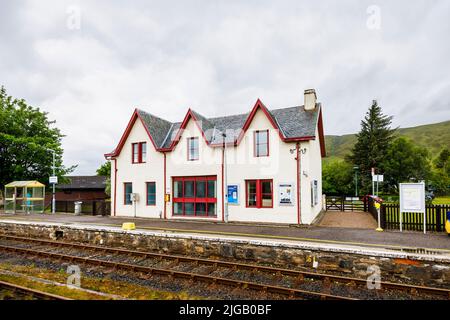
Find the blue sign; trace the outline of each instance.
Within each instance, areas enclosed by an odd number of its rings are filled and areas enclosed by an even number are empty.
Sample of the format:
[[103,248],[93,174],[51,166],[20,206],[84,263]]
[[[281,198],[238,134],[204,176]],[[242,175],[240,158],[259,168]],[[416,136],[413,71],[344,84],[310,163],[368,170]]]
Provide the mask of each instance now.
[[239,203],[238,198],[238,185],[228,185],[227,196],[229,205],[230,204],[237,204]]

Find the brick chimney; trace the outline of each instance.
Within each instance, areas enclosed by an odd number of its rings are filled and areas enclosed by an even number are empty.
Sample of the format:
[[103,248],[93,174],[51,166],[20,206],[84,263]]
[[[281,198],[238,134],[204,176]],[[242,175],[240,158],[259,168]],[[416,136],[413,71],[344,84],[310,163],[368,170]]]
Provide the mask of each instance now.
[[304,92],[304,106],[305,110],[309,110],[310,111],[315,110],[316,106],[317,97],[316,94],[315,89],[306,89]]

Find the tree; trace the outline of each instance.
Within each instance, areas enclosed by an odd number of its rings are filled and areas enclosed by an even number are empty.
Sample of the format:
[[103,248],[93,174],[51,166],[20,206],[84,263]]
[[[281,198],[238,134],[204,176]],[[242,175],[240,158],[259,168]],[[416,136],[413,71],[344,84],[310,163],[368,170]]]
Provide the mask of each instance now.
[[111,175],[111,163],[109,160],[102,165],[101,164],[100,168],[96,170],[98,176],[103,176],[110,177]]
[[66,168],[63,164],[62,158],[63,152],[61,145],[61,140],[63,136],[58,128],[53,127],[56,121],[50,121],[47,116],[47,112],[41,112],[39,108],[34,108],[30,106],[22,99],[16,99],[8,95],[3,85],[0,89],[0,185],[2,186],[7,183],[16,180],[39,180],[43,182],[48,182],[48,178],[52,173],[52,152],[47,149],[55,150],[56,158],[56,175],[60,177],[73,171],[76,166]]
[[371,168],[377,168],[377,172],[383,172],[383,162],[385,158],[385,153],[391,143],[395,129],[391,129],[392,116],[383,115],[381,107],[378,105],[375,99],[372,104],[361,123],[361,129],[357,136],[357,141],[352,150],[352,154],[348,158],[348,160],[359,167],[361,180],[362,192],[369,193],[371,189]]
[[342,160],[331,160],[325,164],[324,162],[322,173],[322,183],[323,193],[329,195],[345,195],[352,194],[354,189],[354,175],[353,168],[351,164]]
[[445,147],[434,160],[434,167],[432,172],[431,183],[432,187],[437,194],[442,195],[450,195],[450,151]]
[[431,173],[431,166],[428,160],[428,151],[424,148],[418,147],[409,140],[404,137],[400,137],[394,140],[385,153],[385,159],[383,164],[384,168],[385,184],[388,189],[393,191],[398,192],[398,183],[405,182],[425,180],[429,178]]
[[108,196],[111,196],[111,163],[112,162],[108,161],[107,162],[100,166],[100,168],[96,171],[98,176],[105,176],[107,177],[106,181],[106,185],[105,192]]

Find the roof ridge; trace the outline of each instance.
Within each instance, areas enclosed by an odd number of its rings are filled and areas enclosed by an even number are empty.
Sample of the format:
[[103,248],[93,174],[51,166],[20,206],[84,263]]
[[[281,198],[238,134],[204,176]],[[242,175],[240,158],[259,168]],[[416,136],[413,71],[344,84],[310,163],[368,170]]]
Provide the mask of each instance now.
[[141,109],[137,108],[136,108],[138,112],[140,112],[145,113],[145,114],[153,117],[166,122],[171,124],[171,125],[174,123],[161,117],[155,115],[151,113]]

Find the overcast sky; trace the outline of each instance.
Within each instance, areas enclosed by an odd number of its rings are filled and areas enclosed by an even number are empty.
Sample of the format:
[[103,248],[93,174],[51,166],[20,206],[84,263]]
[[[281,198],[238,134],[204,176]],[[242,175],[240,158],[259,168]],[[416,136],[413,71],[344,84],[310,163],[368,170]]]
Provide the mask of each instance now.
[[259,97],[269,109],[303,104],[303,89],[314,87],[323,106],[325,134],[344,134],[358,131],[361,119],[373,99],[377,99],[386,114],[394,115],[394,125],[404,127],[450,120],[450,1],[304,1],[217,1],[213,0],[197,1],[38,1],[2,0],[0,8],[0,84],[5,86],[8,93],[46,111],[66,136],[63,141],[65,165],[79,164],[75,174],[95,174],[95,169],[104,161],[103,154],[115,149],[135,106],[171,121],[181,121],[189,106],[207,117],[248,112]]

